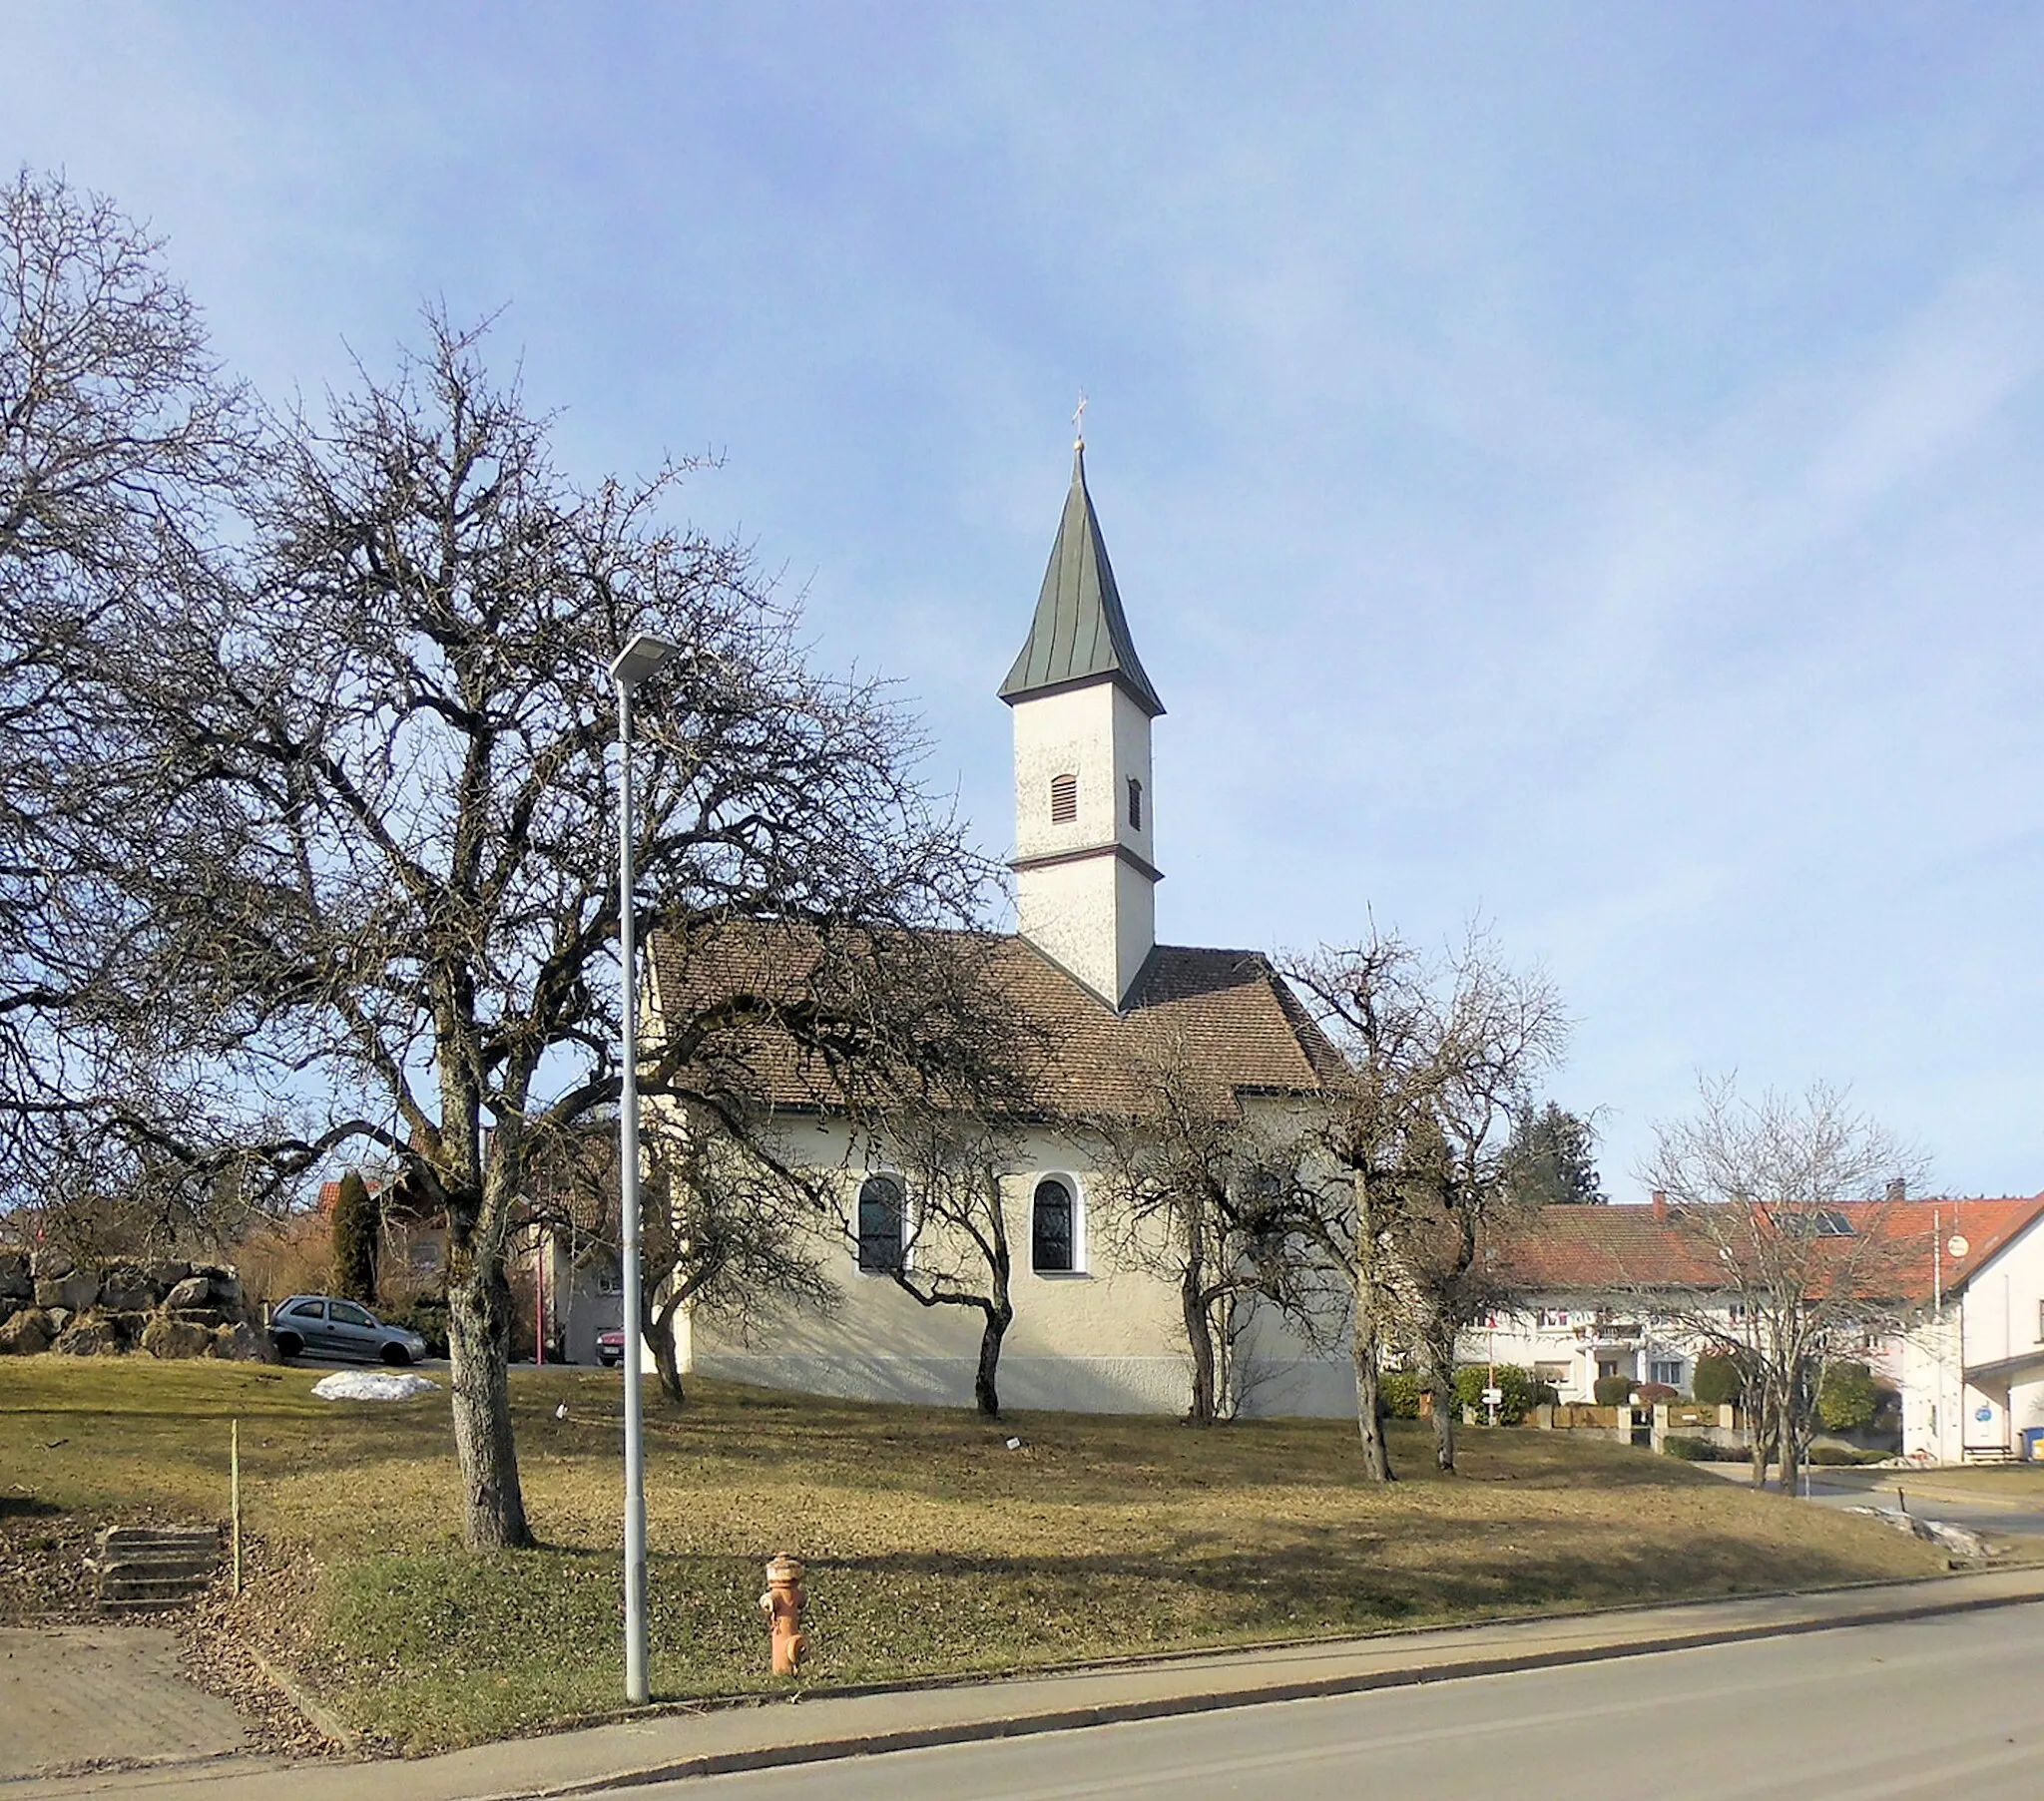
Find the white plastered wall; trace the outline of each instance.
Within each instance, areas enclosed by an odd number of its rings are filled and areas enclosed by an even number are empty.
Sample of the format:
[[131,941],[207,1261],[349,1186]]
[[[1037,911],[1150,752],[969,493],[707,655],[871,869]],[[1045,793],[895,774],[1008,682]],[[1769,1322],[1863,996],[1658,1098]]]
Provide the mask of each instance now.
[[[1100,1214],[1102,1184],[1089,1155],[1053,1131],[1027,1133],[1004,1185],[1015,1317],[1003,1345],[998,1380],[1003,1409],[1181,1414],[1189,1403],[1191,1372],[1174,1284],[1154,1272],[1114,1264]],[[843,1307],[833,1316],[794,1312],[748,1340],[723,1331],[706,1317],[695,1320],[686,1365],[703,1374],[789,1390],[862,1399],[963,1407],[971,1405],[982,1316],[966,1307],[922,1308],[887,1276],[860,1272],[850,1239],[833,1232],[818,1242],[824,1264],[843,1291]],[[1353,1382],[1345,1359],[1312,1356],[1276,1318],[1260,1320],[1253,1342],[1249,1413],[1345,1415],[1353,1410]],[[1077,1271],[1038,1274],[1030,1266],[1030,1207],[1036,1184],[1047,1174],[1065,1178],[1078,1200]],[[817,1167],[843,1167],[847,1204],[868,1166],[841,1123],[791,1122],[783,1148]]]

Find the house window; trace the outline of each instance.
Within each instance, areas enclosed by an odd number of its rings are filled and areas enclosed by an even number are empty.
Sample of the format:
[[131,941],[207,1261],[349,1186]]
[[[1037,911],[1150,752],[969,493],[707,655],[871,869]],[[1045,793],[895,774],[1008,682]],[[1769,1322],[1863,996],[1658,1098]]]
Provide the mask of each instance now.
[[857,1206],[857,1264],[862,1273],[891,1274],[903,1268],[904,1197],[900,1182],[892,1175],[877,1173],[867,1177],[859,1191]]
[[1570,1311],[1566,1309],[1543,1308],[1538,1311],[1537,1322],[1540,1329],[1567,1329],[1571,1323]]
[[1656,1359],[1649,1362],[1650,1380],[1655,1383],[1677,1388],[1682,1387],[1684,1366],[1680,1359]]
[[1601,1358],[1597,1360],[1598,1375],[1600,1379],[1607,1379],[1616,1377],[1620,1375],[1618,1360]]
[[1143,792],[1141,780],[1130,776],[1127,781],[1128,797],[1128,821],[1131,828],[1141,830],[1143,823]]
[[1037,1183],[1032,1204],[1032,1267],[1039,1272],[1072,1272],[1075,1268],[1076,1211],[1072,1188],[1060,1178],[1048,1177]]
[[1538,1383],[1559,1389],[1568,1385],[1572,1381],[1573,1373],[1571,1363],[1555,1361],[1551,1362],[1535,1362],[1533,1375]]
[[1067,823],[1075,821],[1077,816],[1077,778],[1075,773],[1063,773],[1053,777],[1050,788],[1050,809],[1052,823]]
[[622,1282],[621,1271],[614,1265],[599,1265],[594,1272],[594,1284],[597,1294],[605,1296],[615,1295],[622,1292]]

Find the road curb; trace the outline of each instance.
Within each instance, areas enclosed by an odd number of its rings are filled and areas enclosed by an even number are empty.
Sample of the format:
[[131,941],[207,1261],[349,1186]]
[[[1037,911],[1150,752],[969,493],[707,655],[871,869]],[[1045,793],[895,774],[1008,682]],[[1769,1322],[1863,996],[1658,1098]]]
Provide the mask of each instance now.
[[1688,1632],[1667,1632],[1605,1643],[1487,1654],[1366,1671],[1012,1714],[691,1755],[540,1787],[517,1788],[476,1796],[474,1801],[554,1801],[693,1777],[741,1773],[859,1756],[989,1741],[1217,1711],[1277,1702],[1315,1699],[1833,1630],[1990,1610],[2044,1601],[2044,1586],[2034,1591],[1900,1602],[1846,1615],[1723,1626]]

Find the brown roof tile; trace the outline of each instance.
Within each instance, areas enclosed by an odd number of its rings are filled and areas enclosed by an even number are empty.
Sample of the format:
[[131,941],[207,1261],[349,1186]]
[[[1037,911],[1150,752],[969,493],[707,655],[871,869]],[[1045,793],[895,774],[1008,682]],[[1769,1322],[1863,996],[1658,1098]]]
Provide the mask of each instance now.
[[[1029,1080],[1033,1112],[1052,1118],[1088,1113],[1141,1114],[1152,1104],[1155,1071],[1181,1059],[1195,1076],[1230,1094],[1319,1092],[1342,1067],[1339,1055],[1261,953],[1159,945],[1148,960],[1119,1013],[1019,936],[947,934],[949,942],[980,958],[984,977],[1034,1029]],[[692,1007],[724,992],[794,994],[817,961],[797,934],[770,927],[727,925],[687,941],[658,935],[652,945],[658,996],[689,996]],[[830,1110],[837,1096],[820,1060],[801,1060],[790,1043],[754,1030],[744,1047],[725,1046],[720,1055],[740,1057],[774,1107]]]
[[[1664,1217],[1642,1204],[1544,1207],[1533,1224],[1500,1249],[1501,1266],[1509,1282],[1526,1290],[1551,1292],[1622,1291],[1629,1288],[1712,1288],[1722,1279],[1706,1234],[1684,1226],[1678,1212]],[[1837,1208],[1861,1234],[1884,1245],[1877,1270],[1883,1300],[1929,1301],[1935,1281],[1932,1244],[1963,1235],[1968,1247],[1962,1259],[1945,1250],[1940,1258],[1943,1287],[1953,1293],[1978,1268],[2044,1212],[2044,1194],[2032,1197],[1954,1198],[1840,1203]],[[1817,1247],[1850,1245],[1852,1239],[1818,1240]]]

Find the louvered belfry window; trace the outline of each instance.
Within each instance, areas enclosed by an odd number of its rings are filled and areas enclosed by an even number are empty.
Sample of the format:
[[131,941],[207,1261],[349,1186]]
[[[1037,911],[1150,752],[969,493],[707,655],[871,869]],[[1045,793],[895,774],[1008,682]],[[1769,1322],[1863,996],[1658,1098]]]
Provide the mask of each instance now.
[[1053,777],[1050,791],[1051,819],[1053,823],[1068,823],[1076,820],[1078,787],[1076,773],[1063,773]]
[[1130,776],[1127,781],[1128,797],[1128,821],[1132,829],[1141,830],[1143,825],[1143,791],[1140,779]]

